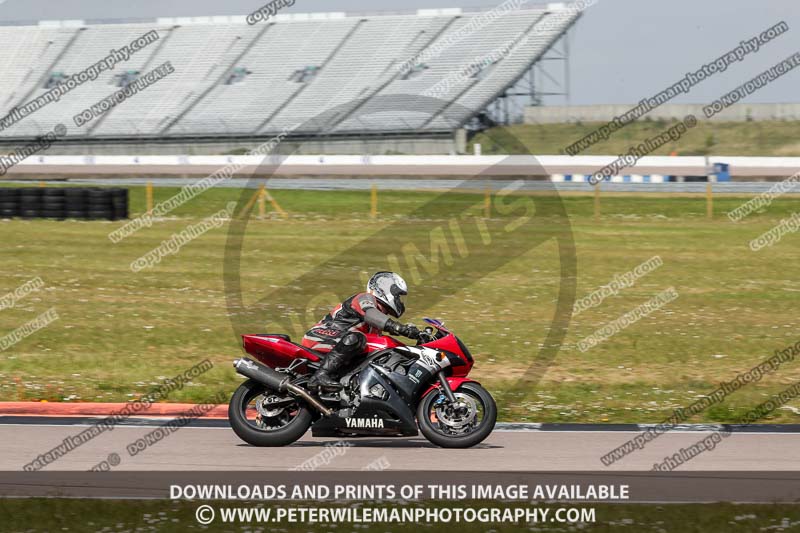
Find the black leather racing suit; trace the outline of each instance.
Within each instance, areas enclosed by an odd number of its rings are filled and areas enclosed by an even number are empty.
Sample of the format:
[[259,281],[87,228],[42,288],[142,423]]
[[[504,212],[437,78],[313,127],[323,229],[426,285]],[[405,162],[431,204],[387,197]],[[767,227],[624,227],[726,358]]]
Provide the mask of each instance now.
[[329,378],[356,357],[363,354],[366,347],[365,332],[378,334],[384,331],[416,339],[419,333],[414,326],[399,324],[387,315],[383,304],[369,293],[358,293],[347,299],[335,308],[305,334],[302,341],[303,346],[328,354],[317,373],[310,382],[310,386],[321,385],[332,389],[336,384]]

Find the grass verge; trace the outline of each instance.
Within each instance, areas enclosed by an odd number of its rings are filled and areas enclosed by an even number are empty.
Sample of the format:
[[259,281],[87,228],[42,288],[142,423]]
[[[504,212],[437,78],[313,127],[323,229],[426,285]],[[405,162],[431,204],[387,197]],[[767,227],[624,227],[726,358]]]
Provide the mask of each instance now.
[[[244,242],[240,275],[250,331],[267,329],[273,309],[258,299],[305,274],[318,276],[327,286],[297,289],[304,299],[322,288],[345,297],[359,290],[370,271],[392,267],[387,258],[410,242],[419,246],[415,272],[400,272],[413,282],[405,318],[418,324],[423,316],[439,316],[469,345],[478,363],[473,373],[499,400],[500,420],[579,422],[658,422],[781,349],[800,340],[797,311],[800,283],[793,271],[800,258],[797,235],[787,234],[780,243],[753,253],[747,243],[799,208],[797,199],[787,196],[736,224],[723,216],[747,198],[715,198],[715,219],[706,220],[704,199],[691,197],[615,196],[602,199],[602,217],[594,220],[591,196],[563,197],[575,244],[577,298],[583,297],[654,256],[661,257],[663,265],[597,306],[573,316],[560,351],[537,386],[521,391],[512,387],[547,339],[562,277],[557,247],[551,240],[533,248],[528,242],[543,232],[563,232],[565,221],[539,214],[511,235],[501,232],[525,213],[496,198],[491,219],[483,220],[481,195],[381,192],[379,219],[369,218],[369,192],[273,191],[273,196],[291,216],[285,220],[275,216],[249,222]],[[242,352],[230,324],[242,318],[227,303],[223,278],[227,227],[210,230],[148,270],[132,273],[130,263],[181,231],[240,198],[240,189],[213,189],[116,245],[106,237],[123,222],[2,220],[3,268],[0,274],[0,297],[39,275],[46,285],[0,313],[0,338],[52,307],[58,311],[59,320],[0,352],[0,400],[122,401],[138,397],[156,385],[208,357],[216,366],[169,397],[169,401],[202,401],[220,391],[233,391],[239,381],[229,362]],[[700,414],[690,422],[732,422],[743,412],[800,378],[798,363],[789,363]],[[674,287],[680,297],[584,353],[576,343],[669,287]],[[491,235],[505,235],[484,246],[477,232],[465,234],[465,255],[450,240],[450,256],[430,244],[433,234],[467,212],[473,229],[482,223]],[[330,302],[320,300],[285,322],[294,338],[324,315]],[[791,404],[775,411],[766,422],[797,422],[797,408]],[[144,189],[131,188],[132,214],[144,212]],[[156,188],[156,201],[167,199],[178,189]]]

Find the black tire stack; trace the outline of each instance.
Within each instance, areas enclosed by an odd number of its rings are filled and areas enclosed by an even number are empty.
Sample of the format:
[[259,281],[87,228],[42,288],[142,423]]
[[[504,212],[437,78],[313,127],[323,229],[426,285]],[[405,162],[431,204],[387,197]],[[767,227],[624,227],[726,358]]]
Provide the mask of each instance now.
[[87,189],[83,188],[64,188],[65,206],[65,217],[71,219],[83,219],[87,218],[86,193]]
[[40,187],[14,188],[0,187],[0,218],[22,217],[27,219],[40,218],[57,219],[120,220],[129,218],[128,189],[78,188],[48,188]]
[[43,188],[42,191],[42,207],[41,214],[42,218],[62,220],[65,218],[65,197],[64,190],[59,188]]
[[90,220],[113,220],[113,209],[111,203],[111,192],[107,189],[97,189],[93,188],[87,190],[87,218]]
[[128,189],[114,188],[116,189],[111,189],[112,220],[124,220],[129,218],[129,196]]
[[20,188],[19,209],[19,216],[26,219],[41,218],[42,202],[42,188]]
[[11,218],[19,215],[19,203],[20,189],[16,188],[0,188],[0,218]]

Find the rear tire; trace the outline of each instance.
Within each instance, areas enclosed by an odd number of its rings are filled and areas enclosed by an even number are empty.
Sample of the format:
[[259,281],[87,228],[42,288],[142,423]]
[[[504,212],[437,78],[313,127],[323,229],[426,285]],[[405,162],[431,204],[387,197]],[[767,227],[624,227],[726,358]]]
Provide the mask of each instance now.
[[444,448],[467,448],[477,445],[490,435],[495,426],[497,415],[497,408],[493,397],[482,387],[478,383],[468,382],[461,385],[454,393],[458,396],[466,397],[480,404],[482,417],[473,428],[462,434],[449,429],[441,420],[434,421],[431,416],[441,395],[439,389],[434,389],[421,399],[417,409],[417,420],[421,432],[430,442]]
[[234,393],[230,401],[228,416],[232,429],[242,440],[254,446],[265,447],[274,447],[283,446],[293,443],[306,433],[312,422],[313,418],[309,408],[299,400],[291,418],[285,425],[277,429],[264,429],[259,427],[247,418],[247,407],[253,399],[265,394],[278,394],[260,383],[250,379],[241,384]]

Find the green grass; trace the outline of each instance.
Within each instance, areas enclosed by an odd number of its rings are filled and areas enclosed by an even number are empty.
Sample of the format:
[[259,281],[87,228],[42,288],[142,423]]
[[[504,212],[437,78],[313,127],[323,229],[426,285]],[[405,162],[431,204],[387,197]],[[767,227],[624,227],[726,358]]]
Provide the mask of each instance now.
[[[381,192],[379,220],[369,219],[369,192],[273,191],[273,195],[291,217],[249,221],[245,232],[240,275],[244,308],[229,305],[224,284],[227,227],[210,230],[149,270],[131,273],[129,264],[170,237],[240,198],[240,189],[210,190],[149,227],[115,245],[106,236],[123,222],[5,220],[0,222],[3,248],[0,296],[38,275],[47,285],[10,309],[0,310],[0,337],[54,306],[61,319],[0,353],[0,400],[119,401],[138,397],[159,382],[209,357],[216,367],[169,397],[170,401],[201,401],[220,391],[233,391],[239,380],[229,363],[241,353],[238,333],[281,329],[296,337],[321,317],[333,301],[359,291],[369,272],[392,267],[391,254],[398,254],[402,274],[411,282],[407,319],[419,324],[423,316],[440,316],[468,344],[478,361],[473,374],[497,397],[502,420],[585,422],[656,422],[770,356],[776,350],[800,340],[797,306],[800,282],[794,272],[800,258],[799,235],[786,235],[781,242],[754,254],[747,243],[799,208],[799,200],[788,195],[736,225],[723,216],[747,198],[715,198],[715,219],[707,221],[702,197],[604,196],[601,219],[594,220],[592,197],[566,196],[562,198],[570,222],[555,215],[556,199],[543,196],[496,200],[491,220],[482,221],[482,195]],[[664,265],[598,306],[572,317],[562,346],[537,383],[513,387],[531,366],[551,327],[563,274],[554,237],[571,229],[575,244],[576,296],[580,298],[657,254]],[[691,421],[728,421],[800,378],[798,363],[790,363]],[[672,285],[680,298],[582,354],[575,343]],[[416,248],[429,259],[431,235],[451,236],[456,221],[463,234],[462,251],[449,239],[452,261],[409,269],[404,254]],[[506,230],[524,211],[532,197],[536,212],[520,229]],[[131,188],[132,213],[144,212],[144,189]],[[768,421],[795,422],[798,416],[789,408],[777,410]],[[157,188],[156,202],[178,190]],[[489,245],[481,243],[481,230],[492,237]]]
[[[700,120],[697,125],[677,141],[667,144],[656,151],[651,155],[667,155],[676,151],[679,155],[800,156],[800,122],[792,121],[726,122],[711,122]],[[565,148],[599,127],[602,123],[577,123],[571,124],[515,125],[506,128],[494,128],[474,137],[469,144],[480,143],[484,154],[536,154],[549,155],[566,154]],[[674,122],[643,120],[626,126],[609,137],[585,150],[581,155],[603,155],[627,153],[631,147],[666,130]],[[508,142],[505,132],[517,137],[526,148],[521,148],[514,142]]]
[[[343,532],[359,532],[398,533],[424,531],[451,531],[455,524],[296,524],[221,524],[218,519],[208,526],[200,526],[195,519],[195,511],[202,503],[188,502],[57,499],[0,499],[0,516],[4,517],[2,531],[50,532],[55,531],[114,531],[119,533],[137,531],[170,532],[197,531],[224,531]],[[465,533],[528,531],[584,531],[601,533],[610,532],[698,533],[732,531],[744,533],[775,530],[792,531],[800,525],[800,505],[710,504],[650,505],[621,504],[599,504],[591,506],[567,506],[596,508],[596,523],[572,524],[554,523],[525,525],[505,524],[458,523],[456,527]],[[211,502],[217,511],[222,506],[247,508],[265,504],[242,502]],[[517,507],[495,502],[476,502],[492,507]],[[561,506],[549,504],[550,516]],[[465,507],[470,504],[457,504]]]

